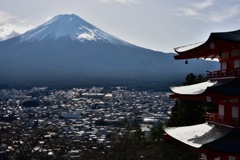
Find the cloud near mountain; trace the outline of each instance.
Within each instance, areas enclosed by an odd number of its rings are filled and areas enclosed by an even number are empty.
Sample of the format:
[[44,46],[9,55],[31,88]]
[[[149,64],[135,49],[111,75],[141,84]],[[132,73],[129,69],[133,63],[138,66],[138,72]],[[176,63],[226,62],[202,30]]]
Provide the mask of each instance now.
[[19,35],[24,33],[29,30],[33,28],[32,26],[19,25],[15,25],[7,23],[8,24],[6,24],[2,26],[0,26],[0,41],[8,39]]

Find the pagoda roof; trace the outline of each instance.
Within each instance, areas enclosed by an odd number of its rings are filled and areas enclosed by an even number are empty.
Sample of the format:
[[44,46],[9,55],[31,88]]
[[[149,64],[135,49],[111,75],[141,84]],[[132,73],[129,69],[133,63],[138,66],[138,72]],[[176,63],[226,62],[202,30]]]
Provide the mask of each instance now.
[[233,96],[240,96],[240,79],[236,78],[234,79],[218,81],[218,83],[211,87],[207,89],[209,92],[214,93],[219,93],[224,95]]
[[181,59],[200,58],[220,58],[222,52],[228,51],[232,49],[239,49],[240,47],[240,30],[235,30],[237,31],[225,32],[221,32],[211,33],[208,39],[204,42],[196,43],[180,47],[173,49],[179,54],[175,56],[175,59]]
[[215,150],[219,152],[235,154],[240,154],[240,146],[239,148],[240,140],[240,131],[237,129],[233,129],[230,133],[225,136],[224,136],[221,138],[211,142],[212,143],[208,143],[203,146],[205,148],[203,149],[208,149]]
[[174,87],[170,87],[170,88],[175,94],[185,96],[200,96],[206,94],[219,94],[227,96],[240,96],[240,79],[223,79],[225,80],[212,81],[208,81],[196,84],[183,86]]
[[176,140],[194,148],[199,149],[211,150],[223,153],[234,154],[240,154],[240,146],[239,148],[240,140],[240,130],[232,128],[219,125],[216,125],[204,123],[202,124],[194,125],[190,126],[176,127],[168,127],[164,129],[167,134]]
[[197,84],[182,86],[178,86],[170,87],[170,88],[174,93],[184,95],[199,95],[205,92],[208,87],[214,86],[217,82],[206,81],[206,82],[199,83]]
[[167,134],[177,140],[192,147],[196,148],[200,148],[204,145],[205,145],[209,144],[208,147],[212,147],[215,146],[214,144],[210,145],[212,143],[217,140],[229,134],[233,129],[231,128],[218,125],[208,125],[207,123],[203,123],[203,124],[194,125],[190,126],[176,127],[168,127],[164,129]]

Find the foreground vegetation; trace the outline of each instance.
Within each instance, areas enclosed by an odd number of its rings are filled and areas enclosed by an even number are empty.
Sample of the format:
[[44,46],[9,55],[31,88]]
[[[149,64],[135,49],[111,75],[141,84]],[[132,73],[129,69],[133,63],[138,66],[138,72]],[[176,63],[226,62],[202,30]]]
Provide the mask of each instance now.
[[53,123],[37,128],[31,133],[26,132],[28,128],[27,124],[22,123],[20,124],[15,123],[11,128],[1,128],[1,135],[0,160],[17,160],[50,159],[70,159],[93,160],[160,160],[188,160],[196,159],[197,155],[193,154],[187,150],[176,144],[168,141],[163,141],[163,131],[161,123],[151,129],[151,134],[147,136],[141,130],[139,126],[128,127],[128,131],[121,135],[120,136],[117,132],[107,135],[108,142],[104,143],[98,143],[92,140],[86,141],[79,139],[79,141],[73,140],[67,136],[63,136],[64,131]]

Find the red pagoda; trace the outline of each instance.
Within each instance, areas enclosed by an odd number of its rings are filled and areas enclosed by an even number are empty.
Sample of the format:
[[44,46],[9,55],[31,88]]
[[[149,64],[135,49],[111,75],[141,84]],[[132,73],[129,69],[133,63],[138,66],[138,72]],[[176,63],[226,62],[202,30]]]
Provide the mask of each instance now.
[[175,50],[178,54],[174,57],[177,59],[187,60],[193,58],[205,58],[218,59],[220,63],[220,70],[216,71],[207,71],[208,81],[196,84],[176,87],[170,87],[173,93],[170,97],[183,100],[189,100],[213,102],[218,103],[218,112],[214,113],[206,113],[206,123],[191,126],[175,127],[168,127],[164,129],[168,138],[172,139],[184,145],[193,151],[199,153],[200,159],[207,160],[240,160],[240,117],[239,119],[240,111],[240,30],[235,31],[220,33],[211,33],[207,41],[203,43],[198,43],[186,46],[175,48]]

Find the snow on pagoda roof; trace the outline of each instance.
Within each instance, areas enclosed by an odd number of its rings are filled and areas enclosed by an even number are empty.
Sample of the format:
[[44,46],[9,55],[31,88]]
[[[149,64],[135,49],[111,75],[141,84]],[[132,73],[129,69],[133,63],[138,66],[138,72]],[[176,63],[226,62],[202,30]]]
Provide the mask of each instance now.
[[212,86],[216,84],[218,82],[205,81],[207,82],[204,82],[196,84],[183,86],[171,87],[170,88],[173,92],[178,94],[185,95],[198,95],[204,93],[207,88]]
[[167,134],[175,139],[176,139],[182,142],[195,148],[199,148],[203,146],[203,145],[217,140],[225,136],[232,131],[232,128],[225,127],[217,125],[210,125],[206,123],[202,124],[194,125],[191,126],[177,127],[168,127],[164,129]]
[[192,44],[179,47],[173,49],[175,50],[175,51],[179,53],[180,52],[184,52],[190,50],[199,46],[205,43],[206,42],[200,42]]

